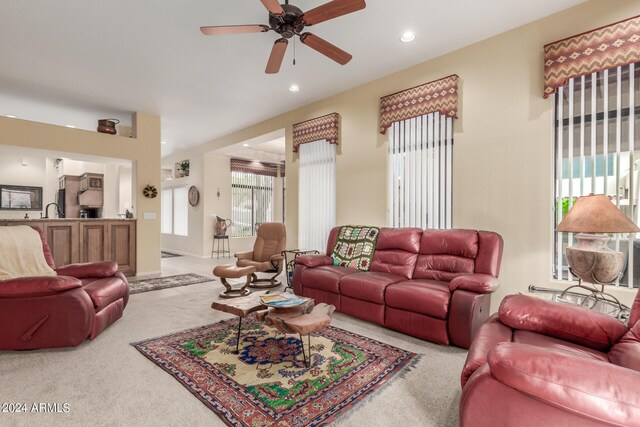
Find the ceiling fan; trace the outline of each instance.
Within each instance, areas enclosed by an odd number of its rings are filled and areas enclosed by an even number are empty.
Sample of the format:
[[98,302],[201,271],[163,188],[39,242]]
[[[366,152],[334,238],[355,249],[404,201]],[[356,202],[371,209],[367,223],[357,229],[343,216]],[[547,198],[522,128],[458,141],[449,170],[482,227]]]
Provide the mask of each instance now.
[[274,31],[282,37],[275,41],[265,71],[269,74],[274,74],[279,72],[288,44],[288,40],[295,36],[299,37],[301,42],[342,65],[347,63],[353,58],[350,54],[321,38],[311,33],[302,31],[307,27],[366,8],[365,0],[334,0],[305,12],[295,6],[289,4],[289,0],[285,0],[285,4],[280,4],[278,0],[260,0],[269,12],[269,25],[204,26],[200,28],[201,32],[206,35],[218,35]]

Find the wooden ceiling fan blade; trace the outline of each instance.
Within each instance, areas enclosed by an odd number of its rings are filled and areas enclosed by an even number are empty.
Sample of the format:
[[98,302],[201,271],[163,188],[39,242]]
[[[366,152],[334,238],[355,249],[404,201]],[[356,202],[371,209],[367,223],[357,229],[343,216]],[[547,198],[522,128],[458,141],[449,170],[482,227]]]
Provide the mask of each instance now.
[[307,25],[313,25],[351,13],[365,8],[366,4],[364,0],[335,0],[305,12],[302,17],[302,21]]
[[216,35],[235,34],[244,33],[265,32],[269,31],[270,27],[263,25],[233,25],[229,26],[206,26],[200,27],[201,32],[206,35]]
[[274,15],[282,15],[285,13],[284,10],[280,4],[278,0],[261,0],[262,3],[269,12]]
[[271,74],[275,74],[279,72],[288,44],[288,39],[282,38],[275,41],[264,73]]
[[322,54],[342,65],[344,65],[352,59],[352,55],[321,38],[310,33],[305,33],[300,36],[301,42]]

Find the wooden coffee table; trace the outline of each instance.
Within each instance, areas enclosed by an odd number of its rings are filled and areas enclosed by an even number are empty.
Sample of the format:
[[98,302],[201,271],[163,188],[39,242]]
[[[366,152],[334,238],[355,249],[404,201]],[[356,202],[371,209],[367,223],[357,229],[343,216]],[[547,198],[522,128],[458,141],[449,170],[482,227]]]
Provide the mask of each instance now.
[[[261,301],[260,297],[268,294],[270,291],[254,292],[247,296],[230,299],[224,299],[220,298],[213,301],[210,308],[235,315],[239,317],[238,325],[236,349],[235,353],[239,354],[239,347],[242,323],[242,319],[251,313],[268,308]],[[299,297],[308,300],[305,304],[287,309],[279,309],[277,310],[289,311],[298,315],[303,314],[313,308],[313,299],[301,297]]]
[[[269,294],[269,291],[255,292],[247,296],[230,299],[220,298],[212,302],[211,308],[238,316],[238,327],[235,354],[238,354],[241,335],[242,319],[254,311],[259,320],[283,333],[299,334],[305,362],[310,367],[311,359],[310,335],[330,325],[335,306],[322,303],[316,307],[312,298],[298,297],[307,301],[299,306],[284,308],[278,308],[268,307],[262,303],[260,297]],[[308,336],[309,357],[307,358],[304,349],[303,334]]]

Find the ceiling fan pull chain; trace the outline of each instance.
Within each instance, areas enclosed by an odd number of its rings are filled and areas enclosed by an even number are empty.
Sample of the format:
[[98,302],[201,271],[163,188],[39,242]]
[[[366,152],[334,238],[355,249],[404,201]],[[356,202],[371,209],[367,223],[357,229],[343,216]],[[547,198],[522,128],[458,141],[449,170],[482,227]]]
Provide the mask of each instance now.
[[293,42],[294,40],[293,47],[293,64],[295,67],[296,63],[296,40],[294,37]]

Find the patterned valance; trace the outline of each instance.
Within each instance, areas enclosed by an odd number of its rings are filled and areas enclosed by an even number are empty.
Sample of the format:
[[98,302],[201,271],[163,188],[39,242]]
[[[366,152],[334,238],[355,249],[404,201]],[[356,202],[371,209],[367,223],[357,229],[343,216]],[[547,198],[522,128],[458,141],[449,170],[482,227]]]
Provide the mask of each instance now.
[[395,122],[404,120],[435,112],[439,112],[449,117],[457,118],[457,103],[458,97],[457,93],[458,75],[452,75],[447,77],[389,95],[385,96],[380,99],[380,133],[385,134],[387,129]]
[[253,173],[253,174],[277,177],[277,170],[278,166],[277,164],[239,159],[231,158],[231,171],[236,172]]
[[635,17],[601,28],[564,39],[544,46],[545,55],[544,72],[544,98],[556,92],[557,88],[564,85],[568,79],[640,61],[640,17]]
[[337,113],[332,113],[327,115],[299,123],[293,125],[293,152],[298,152],[298,148],[302,144],[325,139],[332,144],[339,144],[340,130],[340,115]]

